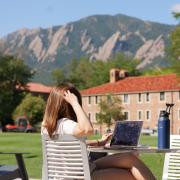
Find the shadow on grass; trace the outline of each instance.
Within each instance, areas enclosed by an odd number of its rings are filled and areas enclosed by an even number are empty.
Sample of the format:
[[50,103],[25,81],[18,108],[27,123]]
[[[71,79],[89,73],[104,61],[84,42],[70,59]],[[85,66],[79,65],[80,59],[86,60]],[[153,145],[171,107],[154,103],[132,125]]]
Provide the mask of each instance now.
[[29,155],[31,156],[27,156],[23,157],[28,159],[31,158],[35,158],[39,156],[35,155]]

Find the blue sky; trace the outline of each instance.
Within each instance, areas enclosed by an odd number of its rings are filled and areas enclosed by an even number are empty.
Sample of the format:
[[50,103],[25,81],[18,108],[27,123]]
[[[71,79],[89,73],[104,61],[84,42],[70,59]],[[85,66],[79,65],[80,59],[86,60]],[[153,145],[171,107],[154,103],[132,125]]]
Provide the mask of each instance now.
[[66,23],[78,20],[82,18],[90,15],[101,14],[107,14],[112,15],[119,14],[124,14],[135,17],[145,20],[153,21],[170,24],[177,24],[177,21],[173,18],[171,13],[174,6],[180,11],[180,0],[1,0],[0,9],[0,37],[9,33],[17,30],[23,28],[35,28],[40,27],[44,28],[49,27],[56,25],[62,25]]

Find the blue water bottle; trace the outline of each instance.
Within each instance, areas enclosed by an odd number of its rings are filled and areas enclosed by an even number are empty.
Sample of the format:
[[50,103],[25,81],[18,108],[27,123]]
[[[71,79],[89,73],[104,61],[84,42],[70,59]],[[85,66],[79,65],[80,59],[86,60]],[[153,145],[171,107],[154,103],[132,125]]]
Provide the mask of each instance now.
[[166,149],[170,148],[170,122],[169,118],[171,106],[172,108],[174,104],[166,104],[166,111],[161,111],[159,116],[158,125],[158,148],[161,149]]

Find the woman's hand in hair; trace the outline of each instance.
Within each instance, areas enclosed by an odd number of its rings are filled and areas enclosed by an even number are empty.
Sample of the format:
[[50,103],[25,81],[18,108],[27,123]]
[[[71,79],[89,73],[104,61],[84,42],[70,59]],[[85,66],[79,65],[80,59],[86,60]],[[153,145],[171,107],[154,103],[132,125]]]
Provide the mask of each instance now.
[[78,99],[77,99],[76,95],[75,95],[68,90],[66,91],[64,91],[64,98],[67,102],[73,106],[74,105],[78,103]]
[[64,99],[70,104],[71,104],[72,107],[77,117],[77,124],[74,128],[73,133],[74,136],[86,136],[93,133],[93,128],[91,123],[86,114],[79,103],[78,100],[77,96],[69,91],[69,90],[65,91],[64,92]]

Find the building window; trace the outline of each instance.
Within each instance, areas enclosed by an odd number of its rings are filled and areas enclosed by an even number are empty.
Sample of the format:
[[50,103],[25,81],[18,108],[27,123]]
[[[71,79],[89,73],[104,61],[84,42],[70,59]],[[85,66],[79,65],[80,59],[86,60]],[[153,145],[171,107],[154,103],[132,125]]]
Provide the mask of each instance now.
[[160,101],[164,101],[165,99],[165,92],[160,92]]
[[150,97],[149,93],[146,93],[146,101],[149,102],[150,100],[150,98],[149,95]]
[[148,109],[146,112],[146,120],[150,120],[150,111]]
[[124,103],[128,103],[128,94],[124,94]]
[[140,92],[138,95],[138,102],[142,102],[142,94]]
[[138,111],[138,120],[142,120],[142,111]]
[[95,121],[99,120],[98,119],[98,113],[95,113]]
[[112,98],[109,94],[107,97],[107,102],[110,103],[112,102]]
[[98,104],[98,96],[95,96],[95,104]]
[[91,122],[91,113],[88,113],[88,117]]
[[129,119],[129,113],[128,112],[124,112],[124,119],[127,120]]
[[91,104],[91,96],[88,96],[88,104]]

